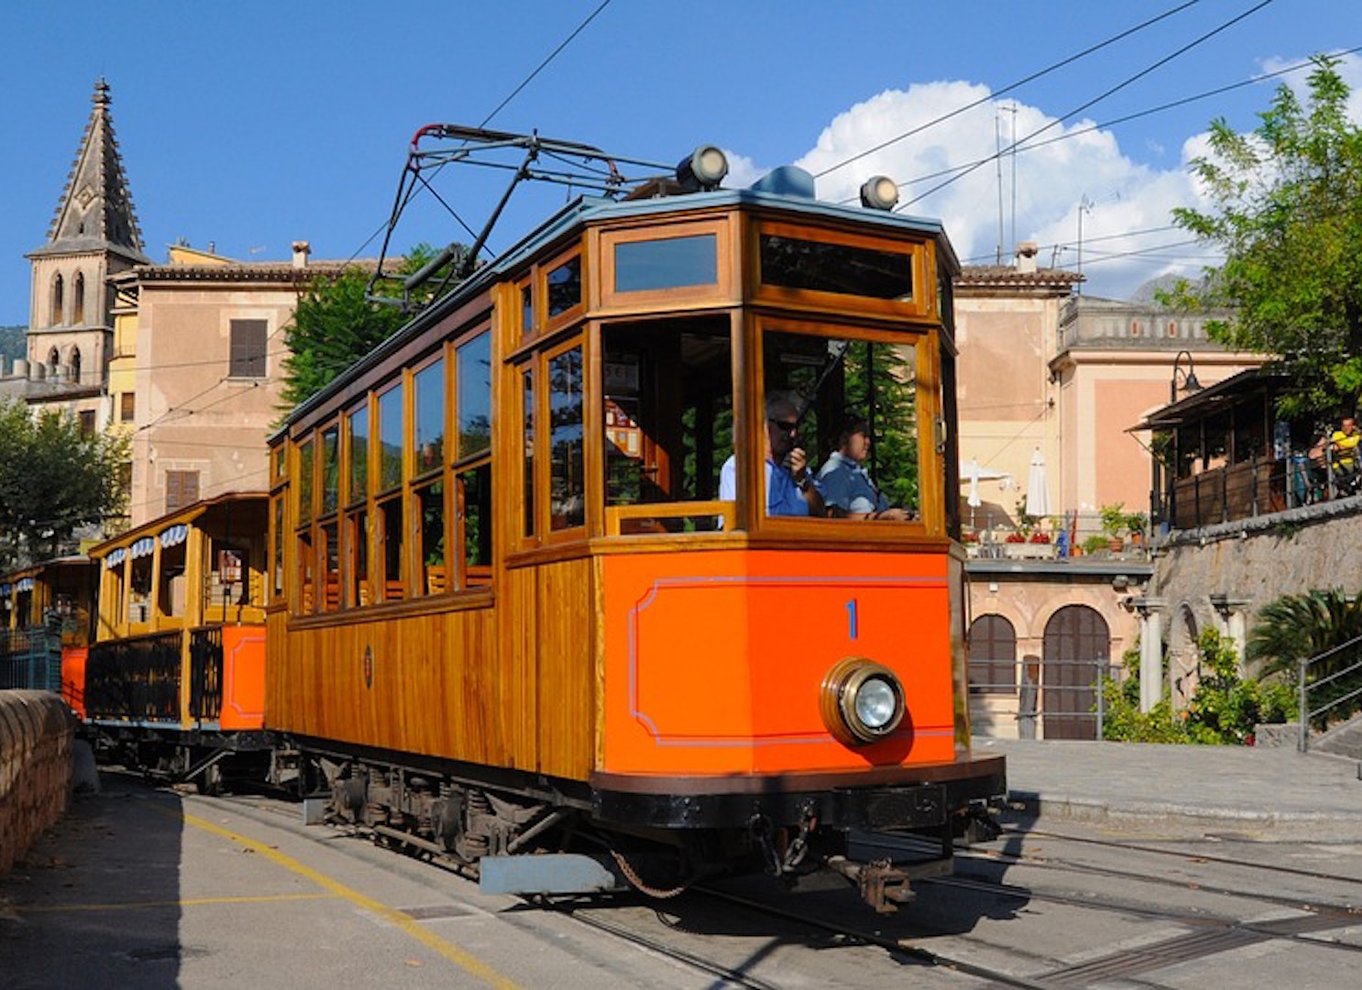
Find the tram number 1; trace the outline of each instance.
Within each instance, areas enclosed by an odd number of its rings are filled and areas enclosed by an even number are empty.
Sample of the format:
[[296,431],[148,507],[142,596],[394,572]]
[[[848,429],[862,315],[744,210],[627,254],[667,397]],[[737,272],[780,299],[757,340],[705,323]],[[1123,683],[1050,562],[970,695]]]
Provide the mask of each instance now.
[[858,637],[858,600],[854,598],[846,602],[845,606],[848,616],[848,624],[849,638],[855,641]]

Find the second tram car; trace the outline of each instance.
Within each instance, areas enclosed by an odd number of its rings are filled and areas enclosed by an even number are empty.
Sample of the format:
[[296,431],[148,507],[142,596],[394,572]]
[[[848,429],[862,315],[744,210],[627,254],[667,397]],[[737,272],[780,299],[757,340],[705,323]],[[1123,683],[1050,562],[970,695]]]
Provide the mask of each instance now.
[[[331,814],[366,825],[388,841],[482,865],[483,882],[522,892],[572,889],[565,872],[584,853],[644,888],[674,887],[723,870],[760,869],[789,878],[822,866],[844,873],[880,911],[911,896],[910,879],[943,868],[971,814],[1004,793],[1003,759],[970,753],[963,645],[963,558],[958,536],[951,281],[959,266],[940,224],[879,209],[817,202],[808,173],[782,168],[747,190],[660,182],[622,201],[581,197],[420,314],[405,329],[293,412],[271,442],[265,725],[302,752],[304,777],[325,791]],[[840,457],[859,469],[887,512],[834,503],[830,483]],[[893,861],[860,840],[873,832],[928,839],[926,862]],[[869,449],[847,454],[846,422],[858,422]],[[512,854],[536,849],[560,854],[522,858],[533,869],[510,868]]]

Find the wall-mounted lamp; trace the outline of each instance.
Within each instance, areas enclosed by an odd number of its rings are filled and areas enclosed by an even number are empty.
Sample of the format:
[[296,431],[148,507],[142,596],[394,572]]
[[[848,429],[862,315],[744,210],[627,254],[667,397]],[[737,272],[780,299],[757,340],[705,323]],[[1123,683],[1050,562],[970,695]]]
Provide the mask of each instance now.
[[1189,393],[1200,391],[1203,387],[1195,376],[1193,356],[1189,350],[1182,350],[1175,357],[1172,376],[1170,383],[1170,405],[1177,401],[1178,385],[1178,378],[1181,360],[1185,356],[1187,360],[1187,368],[1182,371],[1183,377],[1182,391]]

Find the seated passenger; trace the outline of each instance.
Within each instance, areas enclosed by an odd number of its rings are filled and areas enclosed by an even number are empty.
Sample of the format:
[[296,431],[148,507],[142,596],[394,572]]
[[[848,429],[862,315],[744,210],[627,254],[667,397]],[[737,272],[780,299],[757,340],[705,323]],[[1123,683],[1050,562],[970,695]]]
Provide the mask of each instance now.
[[[766,399],[765,409],[764,452],[767,516],[793,516],[824,515],[824,500],[808,466],[806,451],[797,445],[798,414],[794,403],[786,396],[774,395]],[[721,467],[719,494],[720,500],[734,500],[736,496],[736,464],[734,456],[730,456]]]
[[903,509],[891,505],[888,498],[877,488],[863,465],[872,444],[867,420],[855,414],[848,414],[838,438],[838,450],[831,454],[819,473],[818,480],[825,501],[832,514],[847,518],[866,519],[906,520],[912,517]]

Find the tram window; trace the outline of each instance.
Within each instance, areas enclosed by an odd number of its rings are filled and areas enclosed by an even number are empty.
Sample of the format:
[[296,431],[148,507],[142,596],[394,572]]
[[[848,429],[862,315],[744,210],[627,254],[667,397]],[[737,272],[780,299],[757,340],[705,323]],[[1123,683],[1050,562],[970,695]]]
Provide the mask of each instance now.
[[445,489],[443,482],[435,482],[416,490],[419,519],[419,531],[421,542],[418,549],[422,567],[421,587],[416,590],[418,594],[435,595],[442,594],[450,589],[446,564],[445,517],[444,497]]
[[585,525],[585,506],[583,424],[584,409],[582,389],[583,381],[582,348],[575,346],[548,360],[550,472],[550,529],[561,530]]
[[285,446],[281,444],[272,450],[270,455],[271,475],[271,481],[281,481],[283,478],[286,464],[286,460],[285,456],[286,450]]
[[535,439],[536,426],[534,381],[533,370],[528,368],[522,372],[523,417],[522,487],[523,519],[523,535],[529,539],[536,534],[534,485]]
[[[732,452],[732,361],[729,323],[726,318],[682,320],[607,328],[603,335],[603,410],[605,489],[607,507],[641,504],[715,500],[718,496],[720,467]],[[619,533],[639,532],[713,530],[717,524],[712,511],[689,517],[669,512],[643,518],[621,517]]]
[[299,447],[298,519],[300,524],[307,524],[312,518],[312,499],[314,484],[314,443],[309,439]]
[[321,545],[322,584],[323,592],[320,601],[321,611],[336,611],[340,606],[340,582],[338,532],[337,524],[332,522],[318,528]]
[[184,615],[186,604],[186,583],[185,576],[186,544],[180,543],[172,547],[162,547],[160,575],[156,607],[157,614],[164,617],[180,617]]
[[299,613],[310,614],[315,607],[313,576],[314,578],[315,557],[311,530],[305,530],[298,533],[297,540],[297,560],[299,587]]
[[764,284],[783,287],[910,302],[913,296],[912,255],[905,251],[890,251],[763,233],[760,238],[761,277]]
[[321,514],[325,515],[335,511],[338,506],[339,492],[339,427],[334,425],[323,430],[321,434],[321,453],[322,495]]
[[383,601],[401,600],[404,596],[404,584],[402,568],[403,514],[403,499],[399,496],[386,500],[378,506],[382,525],[383,557]]
[[915,519],[919,505],[916,352],[913,344],[893,344],[866,340],[768,331],[764,336],[764,397],[783,396],[789,399],[798,422],[794,443],[805,451],[810,472],[815,472],[831,518]]
[[378,416],[380,460],[379,491],[385,491],[400,484],[402,480],[403,423],[403,391],[400,383],[378,397]]
[[489,583],[491,575],[492,547],[491,515],[492,511],[491,467],[488,462],[458,474],[460,541],[463,547],[467,584],[471,586]]
[[273,499],[273,539],[272,543],[273,553],[272,576],[272,599],[277,599],[284,594],[284,527],[285,523],[284,510],[284,501],[282,496],[278,496]]
[[415,441],[416,461],[414,472],[419,475],[443,466],[444,453],[445,391],[444,362],[442,357],[413,374],[415,413]]
[[361,508],[346,518],[348,553],[351,564],[350,572],[352,581],[348,597],[348,604],[356,606],[372,605],[373,599],[370,590],[368,568],[368,513]]
[[[152,578],[153,560],[151,552],[133,559],[130,568],[130,621],[134,623],[147,623],[150,619],[150,601],[152,589]],[[21,606],[27,611],[21,600]]]
[[522,337],[527,338],[533,335],[535,327],[534,322],[533,293],[532,284],[528,281],[520,287]]
[[458,389],[457,394],[458,443],[457,457],[461,460],[491,448],[491,334],[486,331],[457,348]]
[[582,297],[581,259],[579,254],[550,271],[547,276],[547,316],[551,319],[579,305]]
[[350,502],[363,500],[368,495],[368,454],[369,414],[367,406],[361,406],[347,417],[349,452],[349,472],[347,496]]
[[712,233],[698,235],[650,240],[621,241],[615,245],[615,292],[632,292],[717,284],[718,279],[717,236]]

